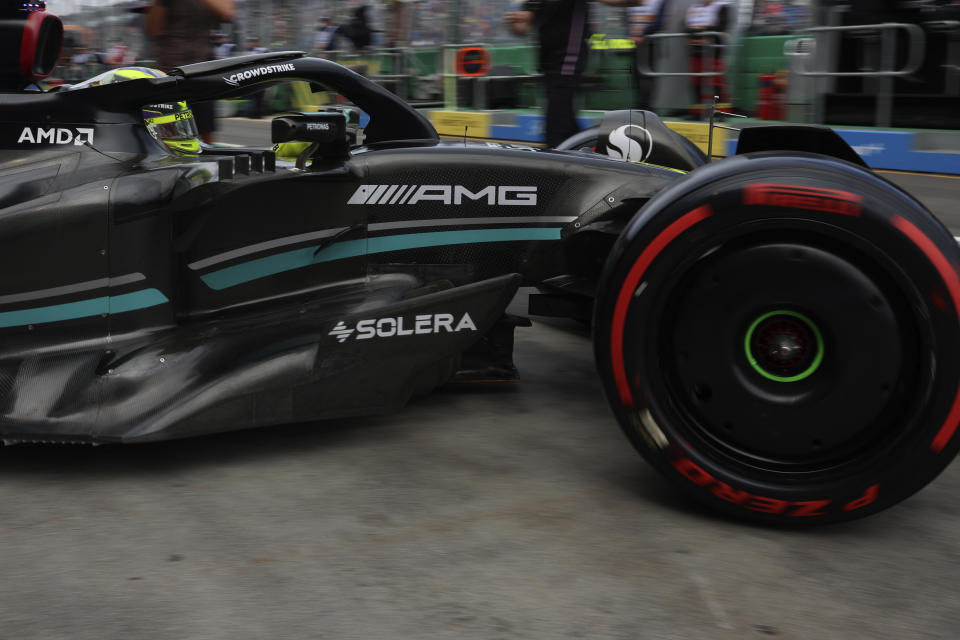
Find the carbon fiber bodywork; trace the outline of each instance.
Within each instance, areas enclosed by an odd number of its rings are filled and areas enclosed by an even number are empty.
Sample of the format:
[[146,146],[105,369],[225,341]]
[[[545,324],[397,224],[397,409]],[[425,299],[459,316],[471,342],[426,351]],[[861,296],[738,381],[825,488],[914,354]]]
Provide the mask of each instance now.
[[[72,91],[0,93],[0,236],[6,239],[0,262],[0,434],[4,439],[103,442],[152,440],[282,422],[394,410],[415,393],[429,390],[455,373],[461,353],[490,333],[519,284],[534,284],[566,273],[591,281],[623,223],[651,196],[680,175],[657,167],[618,163],[593,155],[486,144],[443,143],[425,119],[382,88],[333,63],[284,52],[189,66],[168,78],[139,80]],[[290,79],[305,79],[345,94],[370,116],[365,143],[345,159],[317,159],[307,172],[276,162],[269,151],[207,149],[197,158],[176,157],[148,135],[138,117],[143,103],[228,97]]]

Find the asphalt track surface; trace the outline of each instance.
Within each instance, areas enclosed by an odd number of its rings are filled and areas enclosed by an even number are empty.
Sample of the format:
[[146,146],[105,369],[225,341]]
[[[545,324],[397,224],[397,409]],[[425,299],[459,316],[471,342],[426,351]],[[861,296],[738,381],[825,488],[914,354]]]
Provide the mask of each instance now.
[[[612,418],[595,376],[589,334],[576,323],[534,318],[534,328],[518,330],[516,355],[523,377],[517,384],[448,386],[391,416],[300,424],[153,445],[97,448],[19,445],[0,452],[0,639],[523,638],[723,639],[744,638],[957,638],[960,602],[954,594],[960,573],[960,467],[953,465],[933,484],[903,504],[863,521],[804,530],[770,529],[718,517],[679,495],[635,455]],[[950,206],[960,193],[955,179],[894,175],[958,230]]]

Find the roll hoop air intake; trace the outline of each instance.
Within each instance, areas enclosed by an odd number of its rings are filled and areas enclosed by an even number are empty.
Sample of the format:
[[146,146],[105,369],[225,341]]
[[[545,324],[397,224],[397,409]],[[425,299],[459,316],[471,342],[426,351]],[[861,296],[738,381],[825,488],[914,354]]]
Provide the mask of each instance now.
[[0,91],[17,91],[25,89],[51,74],[57,64],[63,44],[63,24],[57,16],[45,12],[45,2],[36,1],[0,0]]

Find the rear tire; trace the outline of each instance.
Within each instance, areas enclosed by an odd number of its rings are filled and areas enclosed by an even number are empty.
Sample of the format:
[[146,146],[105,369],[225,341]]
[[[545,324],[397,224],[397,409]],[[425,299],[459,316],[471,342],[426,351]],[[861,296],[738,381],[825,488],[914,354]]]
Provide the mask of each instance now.
[[608,259],[599,289],[594,322],[596,358],[610,404],[635,448],[665,476],[714,508],[753,520],[795,524],[849,520],[882,510],[916,492],[944,469],[960,448],[960,357],[960,252],[953,237],[922,205],[890,183],[850,163],[815,155],[766,153],[735,157],[700,169],[653,198],[627,226]]

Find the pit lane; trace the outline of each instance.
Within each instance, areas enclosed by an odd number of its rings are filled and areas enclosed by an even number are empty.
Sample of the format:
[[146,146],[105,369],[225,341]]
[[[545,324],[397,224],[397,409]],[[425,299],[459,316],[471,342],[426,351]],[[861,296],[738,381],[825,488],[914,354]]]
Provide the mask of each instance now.
[[[534,327],[518,330],[516,352],[523,380],[509,385],[450,385],[395,415],[285,426],[154,445],[88,448],[21,445],[0,451],[0,572],[0,638],[577,638],[953,638],[960,618],[960,604],[952,593],[960,550],[960,471],[955,464],[928,488],[897,507],[860,522],[803,531],[760,528],[718,517],[678,495],[635,455],[606,407],[594,369],[588,332],[576,323],[534,318]],[[937,212],[958,236],[960,220],[951,208],[960,184],[952,178],[896,174],[891,176]],[[522,296],[511,307],[515,313],[526,308]]]

